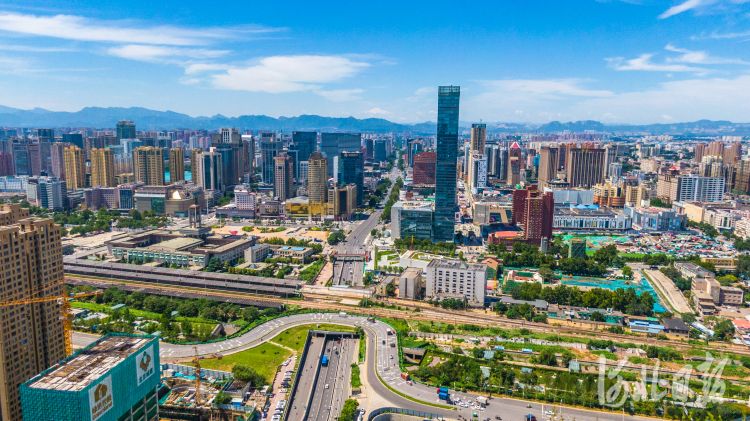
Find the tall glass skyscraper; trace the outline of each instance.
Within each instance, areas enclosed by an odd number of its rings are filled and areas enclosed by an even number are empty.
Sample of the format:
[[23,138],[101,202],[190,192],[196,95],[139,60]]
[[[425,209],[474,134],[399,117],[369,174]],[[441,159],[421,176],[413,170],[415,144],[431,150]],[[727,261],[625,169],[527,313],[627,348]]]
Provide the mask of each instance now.
[[436,144],[437,142],[435,206],[433,222],[433,242],[453,242],[455,225],[457,168],[460,86],[440,86],[438,94],[438,112]]

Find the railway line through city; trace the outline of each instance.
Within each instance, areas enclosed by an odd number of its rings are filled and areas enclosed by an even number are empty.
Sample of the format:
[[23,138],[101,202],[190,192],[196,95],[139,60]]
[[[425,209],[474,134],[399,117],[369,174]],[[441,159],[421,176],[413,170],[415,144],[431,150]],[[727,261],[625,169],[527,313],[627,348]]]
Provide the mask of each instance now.
[[[146,286],[167,291],[183,291],[200,292],[210,299],[220,300],[242,296],[250,296],[265,300],[304,308],[331,311],[347,311],[375,317],[398,318],[414,321],[460,324],[469,324],[481,327],[495,327],[505,329],[528,329],[530,332],[589,339],[606,340],[622,343],[631,343],[637,345],[647,345],[666,346],[685,351],[690,350],[692,345],[684,342],[673,340],[660,340],[653,338],[638,336],[622,335],[598,330],[576,329],[512,319],[501,319],[493,313],[485,314],[474,312],[466,314],[462,314],[455,311],[434,307],[427,309],[421,306],[414,306],[419,312],[378,307],[362,307],[333,302],[285,299],[276,297],[232,293],[192,288],[187,288],[142,282],[104,279],[88,277],[65,276],[71,280],[79,279],[90,280],[94,279],[99,282],[110,283],[114,286],[120,284]],[[729,344],[723,344],[719,346],[713,345],[714,349],[730,352],[740,355],[750,355],[750,349]]]

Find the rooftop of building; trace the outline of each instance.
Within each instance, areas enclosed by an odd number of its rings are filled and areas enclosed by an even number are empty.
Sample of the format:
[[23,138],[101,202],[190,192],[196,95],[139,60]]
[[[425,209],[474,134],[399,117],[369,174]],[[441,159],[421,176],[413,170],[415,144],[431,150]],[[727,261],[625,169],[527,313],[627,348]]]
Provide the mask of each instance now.
[[109,334],[83,349],[82,351],[59,363],[57,367],[43,373],[28,382],[28,387],[33,388],[72,392],[79,391],[106,374],[113,368],[130,356],[145,347],[156,338],[148,336],[135,336],[115,334]]
[[399,208],[405,210],[412,210],[433,211],[435,206],[434,202],[430,201],[422,200],[414,200],[410,201],[400,201],[393,204],[392,208]]
[[199,239],[188,237],[179,237],[170,239],[151,246],[146,247],[147,250],[160,252],[161,251],[167,252],[184,251],[188,249],[196,247],[204,243]]
[[468,263],[460,260],[438,259],[433,259],[428,265],[428,267],[451,269],[478,270],[486,270],[486,264]]
[[422,271],[420,268],[410,267],[409,267],[404,270],[400,277],[403,278],[415,278],[421,275]]
[[581,216],[590,217],[613,217],[618,215],[620,213],[608,208],[600,208],[594,205],[587,206],[585,205],[571,205],[570,208],[555,208],[555,215]]
[[298,197],[289,198],[285,200],[286,203],[299,204],[306,204],[310,201],[308,196],[296,196]]
[[674,330],[689,331],[690,328],[682,319],[676,318],[672,319],[662,319],[662,323],[666,329],[670,330]]

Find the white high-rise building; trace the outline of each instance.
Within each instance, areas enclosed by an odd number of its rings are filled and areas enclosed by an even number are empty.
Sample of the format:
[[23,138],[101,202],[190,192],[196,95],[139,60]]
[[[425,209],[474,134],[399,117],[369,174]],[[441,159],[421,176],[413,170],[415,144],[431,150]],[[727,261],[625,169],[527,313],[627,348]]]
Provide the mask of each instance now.
[[478,194],[479,190],[487,187],[487,155],[479,153],[472,153],[470,157],[468,172],[469,172],[469,184],[472,194]]
[[485,294],[487,283],[486,275],[487,269],[487,264],[466,263],[460,260],[436,259],[430,262],[425,270],[426,286],[426,297],[433,298],[447,298],[458,295],[465,297],[467,300],[475,303],[484,304]]

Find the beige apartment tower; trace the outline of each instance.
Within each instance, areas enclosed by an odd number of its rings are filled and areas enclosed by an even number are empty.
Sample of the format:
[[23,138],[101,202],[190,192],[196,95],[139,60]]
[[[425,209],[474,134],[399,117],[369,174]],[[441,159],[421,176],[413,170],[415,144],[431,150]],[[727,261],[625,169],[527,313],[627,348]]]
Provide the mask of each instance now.
[[60,305],[55,298],[63,295],[63,272],[60,227],[50,218],[29,218],[29,211],[14,204],[5,204],[0,209],[0,248],[5,259],[5,271],[0,271],[0,285],[3,291],[2,300],[6,302],[49,297],[49,301],[0,307],[0,385],[0,418],[4,421],[22,421],[19,385],[65,358],[65,338]]
[[567,169],[569,187],[583,187],[588,188],[603,181],[604,177],[605,150],[596,148],[572,148],[567,151],[566,167]]
[[164,154],[163,149],[152,147],[139,147],[133,150],[133,157],[135,181],[142,182],[146,185],[164,185],[165,172],[164,167]]
[[471,150],[476,151],[481,154],[485,154],[486,130],[486,124],[472,124],[471,135]]
[[308,160],[308,187],[309,207],[310,217],[322,218],[327,212],[326,204],[328,192],[327,183],[327,174],[328,160],[324,154],[316,151],[311,154]]
[[538,175],[538,183],[543,184],[555,180],[557,175],[559,159],[558,157],[559,149],[557,148],[543,147],[540,151]]
[[186,180],[185,179],[184,152],[183,148],[172,148],[169,152],[170,183],[173,183]]
[[114,164],[114,154],[112,150],[107,148],[97,149],[95,148],[91,150],[91,186],[113,187],[116,186]]
[[274,158],[274,194],[280,201],[284,201],[294,196],[293,159],[284,152],[283,152]]
[[64,152],[65,172],[67,187],[68,190],[76,190],[86,187],[86,159],[84,151],[76,146],[74,144],[73,146],[66,148]]

